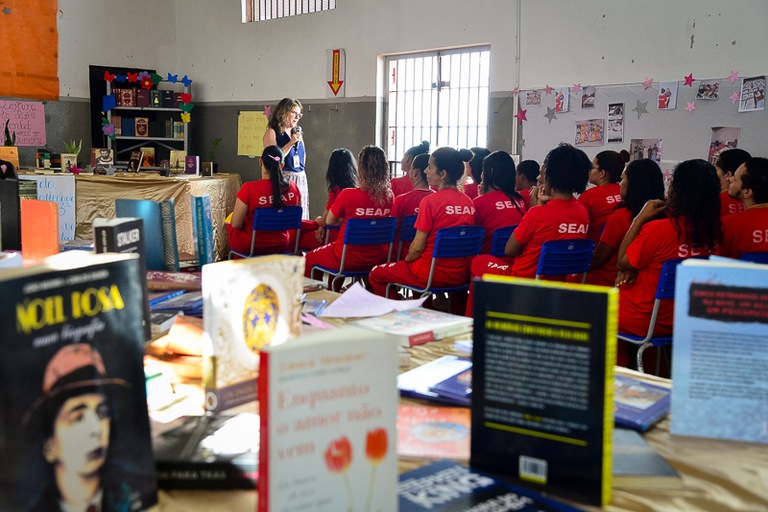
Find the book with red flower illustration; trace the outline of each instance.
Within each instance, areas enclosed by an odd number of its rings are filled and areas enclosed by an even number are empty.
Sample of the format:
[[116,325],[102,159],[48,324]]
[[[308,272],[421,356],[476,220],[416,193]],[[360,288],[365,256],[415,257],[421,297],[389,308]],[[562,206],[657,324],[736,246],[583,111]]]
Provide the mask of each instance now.
[[397,484],[396,422],[398,399],[395,383],[399,362],[397,341],[389,336],[349,326],[333,330],[318,332],[280,345],[264,348],[261,354],[258,387],[261,424],[258,495],[258,511],[305,510],[334,512],[348,510],[391,510]]
[[398,455],[402,457],[448,458],[468,461],[470,453],[470,410],[465,407],[450,407],[428,406],[409,404],[400,404],[397,423],[398,441]]

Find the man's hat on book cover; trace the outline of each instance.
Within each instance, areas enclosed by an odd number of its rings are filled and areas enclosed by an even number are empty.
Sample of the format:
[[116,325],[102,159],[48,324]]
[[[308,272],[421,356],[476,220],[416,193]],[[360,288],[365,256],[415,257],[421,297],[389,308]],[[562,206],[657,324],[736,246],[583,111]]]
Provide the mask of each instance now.
[[[96,349],[87,343],[76,343],[62,347],[49,361],[44,374],[42,386],[42,395],[35,400],[23,417],[22,423],[25,427],[42,426],[40,422],[45,418],[50,420],[49,413],[56,414],[60,406],[69,398],[89,393],[106,393],[108,388],[129,388],[130,386],[125,379],[108,377],[102,357]],[[39,429],[32,428],[33,433]]]

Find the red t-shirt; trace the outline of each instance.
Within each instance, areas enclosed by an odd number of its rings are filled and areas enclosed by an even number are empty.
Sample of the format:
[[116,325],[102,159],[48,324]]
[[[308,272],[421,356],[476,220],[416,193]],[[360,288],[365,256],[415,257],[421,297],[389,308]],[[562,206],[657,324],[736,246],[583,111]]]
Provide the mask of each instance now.
[[617,274],[617,266],[618,250],[624,237],[628,231],[632,221],[632,216],[630,210],[624,207],[620,207],[613,212],[605,223],[605,227],[600,238],[600,242],[610,247],[613,251],[609,259],[599,268],[588,273],[586,283],[607,286],[614,286]]
[[[643,226],[639,233],[626,250],[626,255],[630,263],[638,272],[636,279],[633,283],[620,285],[619,332],[641,335],[646,334],[663,263],[669,260],[709,254],[711,253],[689,245],[678,233],[675,222],[684,222],[683,218],[672,219],[668,218],[649,222]],[[672,331],[673,309],[673,300],[663,300],[660,306],[655,331],[655,335],[669,335]]]
[[530,203],[531,191],[530,189],[523,189],[516,191],[523,197],[525,204],[525,208],[527,211],[530,207]]
[[472,180],[472,178],[467,178],[467,181],[463,185],[463,190],[464,194],[468,196],[470,199],[474,199],[478,197],[478,192],[479,194],[478,187],[479,187],[478,183]]
[[[424,279],[428,277],[431,264],[437,231],[442,228],[475,224],[475,208],[470,198],[455,188],[446,188],[423,198],[419,206],[419,211],[415,226],[417,230],[428,233],[425,249],[417,260],[408,264],[411,271]],[[463,276],[468,272],[465,258],[446,258],[440,260],[439,269],[445,276],[451,275],[456,277]]]
[[742,212],[722,218],[723,228],[723,242],[718,251],[720,255],[736,258],[747,252],[768,252],[768,208],[751,208]]
[[621,201],[620,190],[620,186],[615,183],[592,187],[579,196],[579,201],[584,205],[588,212],[590,225],[587,238],[597,243],[600,238],[600,233],[604,224],[610,215]]
[[391,188],[393,193],[393,197],[397,197],[397,196],[413,190],[413,185],[409,176],[408,175],[404,175],[399,177],[393,178],[390,181]]
[[486,254],[490,253],[492,239],[494,231],[498,228],[516,225],[520,223],[527,209],[521,199],[512,200],[502,190],[494,190],[474,199],[474,203],[476,210],[476,224],[482,226],[485,230],[484,243],[483,241],[482,253]]
[[338,196],[342,189],[338,186],[334,186],[329,190],[328,195],[327,202],[324,210],[330,210],[335,200]]
[[727,189],[720,194],[720,213],[721,217],[724,217],[733,214],[741,212],[745,209],[743,204],[740,200],[732,198],[729,194]]
[[[260,179],[255,181],[247,182],[242,186],[236,197],[246,204],[248,208],[242,228],[228,230],[230,247],[239,252],[249,252],[251,243],[255,209],[260,208],[272,207],[272,193],[273,195],[272,184],[269,179]],[[258,247],[274,247],[279,251],[283,251],[289,240],[289,231],[256,231],[256,242]],[[285,206],[301,205],[301,195],[295,183],[289,182],[287,190],[281,195]]]
[[423,198],[434,193],[431,189],[415,189],[395,197],[392,210],[392,216],[397,218],[399,222],[407,215],[417,214],[419,211],[419,205]]
[[[336,256],[341,258],[347,220],[354,218],[365,218],[365,219],[386,217],[390,216],[393,202],[391,197],[380,206],[375,203],[368,193],[359,188],[346,188],[339,193],[330,210],[335,218],[342,219],[338,237],[334,244]],[[348,252],[348,256],[354,256],[355,261],[363,262],[367,260],[378,262],[381,250],[379,246],[356,246]]]
[[511,272],[512,276],[534,278],[542,244],[549,240],[582,239],[586,237],[589,224],[589,218],[585,207],[574,198],[569,199],[553,199],[544,205],[534,207],[527,211],[514,233],[515,238],[523,247],[522,251],[515,259]]

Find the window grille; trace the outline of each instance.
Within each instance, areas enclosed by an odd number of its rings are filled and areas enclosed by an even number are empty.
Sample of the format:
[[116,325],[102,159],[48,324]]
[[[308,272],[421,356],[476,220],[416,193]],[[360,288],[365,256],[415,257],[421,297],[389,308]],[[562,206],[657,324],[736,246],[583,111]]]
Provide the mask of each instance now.
[[318,12],[334,9],[336,8],[336,0],[242,0],[243,22],[245,23],[249,22],[262,21],[285,17]]

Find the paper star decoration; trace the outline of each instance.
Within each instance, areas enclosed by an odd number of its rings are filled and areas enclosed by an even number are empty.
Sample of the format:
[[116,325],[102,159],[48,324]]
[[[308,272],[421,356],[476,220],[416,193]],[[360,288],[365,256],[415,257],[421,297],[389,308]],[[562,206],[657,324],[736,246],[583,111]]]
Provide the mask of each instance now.
[[271,106],[267,105],[265,105],[264,108],[264,114],[268,119],[271,118],[272,112]]
[[740,95],[739,91],[734,91],[730,97],[732,104],[733,104],[737,103],[740,99]]
[[694,79],[692,75],[692,73],[684,77],[685,82],[683,86],[687,86],[692,87],[692,86]]
[[167,81],[168,81],[172,83],[177,83],[178,81],[178,73],[177,75],[173,75],[170,73],[168,73],[167,76]]
[[192,83],[193,81],[190,79],[189,79],[187,75],[184,75],[184,76],[181,80],[183,84],[185,87],[189,87]]
[[189,112],[183,112],[180,114],[182,122],[187,123],[191,122],[190,121],[191,115]]
[[695,102],[687,102],[687,105],[685,109],[690,115],[694,110],[696,110]]
[[582,88],[581,84],[579,83],[574,83],[573,86],[573,93],[577,95],[581,92]]
[[737,81],[740,77],[739,78],[739,73],[738,71],[734,71],[732,70],[729,75],[728,78],[731,84],[732,86],[736,80]]
[[653,78],[650,78],[646,77],[646,79],[642,82],[644,89],[645,90],[646,90],[651,87],[653,82]]
[[514,87],[512,93],[513,91],[513,95],[517,96],[519,93],[519,87]]
[[639,120],[642,114],[647,114],[648,112],[646,107],[647,107],[648,102],[641,102],[638,100],[636,100],[636,107],[632,109],[633,111],[637,112],[637,117]]
[[551,86],[547,85],[546,86],[544,89],[544,90],[547,95],[551,95],[553,88]]
[[527,121],[526,114],[527,110],[525,109],[519,109],[519,112],[513,116],[513,117],[518,119],[521,124],[523,121]]
[[548,106],[547,109],[547,113],[543,116],[548,119],[548,125],[552,120],[556,120],[557,119],[555,110],[552,108]]

